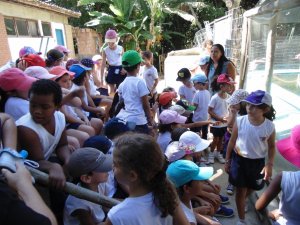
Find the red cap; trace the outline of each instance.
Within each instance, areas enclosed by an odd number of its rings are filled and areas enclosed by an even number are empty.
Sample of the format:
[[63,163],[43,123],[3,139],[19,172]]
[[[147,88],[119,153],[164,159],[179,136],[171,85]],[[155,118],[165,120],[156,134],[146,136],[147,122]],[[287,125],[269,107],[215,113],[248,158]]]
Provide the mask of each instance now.
[[69,74],[72,78],[73,77],[75,73],[67,70],[64,67],[60,66],[56,66],[54,67],[48,72],[54,75],[57,75],[53,78],[52,79],[52,80],[56,80],[61,77],[65,74]]
[[159,97],[159,104],[163,106],[167,105],[167,104],[175,98],[176,98],[176,94],[173,92],[162,92]]
[[21,58],[23,60],[25,60],[28,65],[28,67],[33,66],[39,66],[44,67],[46,66],[45,62],[39,55],[33,54],[28,54]]
[[0,73],[0,88],[5,91],[11,91],[15,90],[24,91],[28,91],[30,88],[32,84],[32,83],[36,81],[36,79],[27,75],[21,70],[17,68],[11,68],[6,70],[5,70]]
[[223,83],[232,84],[236,84],[236,82],[230,77],[226,74],[220,74],[217,79],[217,83]]

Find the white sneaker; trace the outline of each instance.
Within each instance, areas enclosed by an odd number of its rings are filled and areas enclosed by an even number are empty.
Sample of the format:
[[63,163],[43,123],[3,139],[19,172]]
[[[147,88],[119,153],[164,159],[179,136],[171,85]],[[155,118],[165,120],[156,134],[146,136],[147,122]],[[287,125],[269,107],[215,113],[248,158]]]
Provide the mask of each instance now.
[[216,157],[220,163],[224,164],[225,162],[225,161],[221,153],[219,152],[217,152],[216,155]]
[[214,152],[210,152],[208,157],[208,161],[207,164],[214,164],[214,160],[215,156]]

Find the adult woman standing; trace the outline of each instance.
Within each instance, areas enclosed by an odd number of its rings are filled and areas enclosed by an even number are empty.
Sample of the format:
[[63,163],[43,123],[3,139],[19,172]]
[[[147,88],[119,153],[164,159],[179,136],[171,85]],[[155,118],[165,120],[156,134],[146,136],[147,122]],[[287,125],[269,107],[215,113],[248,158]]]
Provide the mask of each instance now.
[[230,60],[226,58],[223,45],[218,44],[214,44],[212,47],[211,51],[210,58],[207,69],[206,74],[208,78],[209,84],[209,90],[211,94],[213,94],[217,91],[216,89],[217,79],[219,75],[225,73],[229,75],[235,81],[236,69],[234,65]]

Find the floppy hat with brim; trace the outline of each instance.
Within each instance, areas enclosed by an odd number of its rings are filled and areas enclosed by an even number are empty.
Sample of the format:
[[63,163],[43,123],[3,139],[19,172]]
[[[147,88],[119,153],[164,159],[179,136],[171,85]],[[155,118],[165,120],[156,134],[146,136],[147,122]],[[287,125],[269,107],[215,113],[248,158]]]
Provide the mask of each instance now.
[[162,124],[173,124],[171,123],[184,124],[186,122],[187,118],[187,117],[182,116],[178,113],[176,111],[165,109],[167,110],[163,110],[161,114],[159,115],[159,119]]
[[233,93],[226,101],[229,105],[235,105],[240,103],[241,102],[249,95],[248,92],[242,89],[238,89],[239,90],[235,90]]
[[79,177],[82,175],[87,174],[91,172],[108,172],[112,170],[112,157],[111,155],[107,155],[98,150],[94,148],[86,147],[87,148],[82,148],[78,149],[71,154],[70,159],[67,165],[68,170],[71,176],[74,177]]
[[122,59],[122,66],[126,68],[127,67],[135,66],[136,65],[142,62],[143,62],[143,61],[140,55],[137,51],[132,50],[128,50],[130,51],[127,51],[123,54]]
[[66,70],[64,67],[60,66],[56,66],[54,67],[49,71],[50,73],[55,75],[55,78],[54,76],[53,80],[57,80],[58,79],[64,75],[67,74],[71,76],[72,78],[75,74],[76,73]]
[[194,132],[190,131],[186,131],[180,136],[179,143],[179,148],[185,150],[186,152],[186,154],[191,154],[195,152],[199,152],[205,150],[210,144],[211,143],[207,140],[200,138],[200,136]]
[[177,160],[169,165],[166,172],[169,178],[174,184],[176,188],[177,188],[193,180],[199,181],[208,180],[213,174],[213,167],[198,167],[194,162],[187,160]]
[[276,146],[280,154],[288,161],[297,167],[300,168],[300,125],[296,125],[291,131],[291,133],[290,137],[277,141]]
[[26,74],[29,76],[39,79],[52,79],[56,76],[52,74],[51,74],[44,68],[40,66],[33,66],[26,68],[24,72]]
[[165,153],[165,155],[169,161],[169,162],[173,162],[180,159],[186,155],[185,151],[180,149],[179,148],[179,142],[177,141],[173,141],[175,142],[171,142],[167,147]]
[[32,83],[36,81],[36,78],[31,77],[27,75],[21,70],[17,68],[12,68],[5,70],[0,73],[0,88],[4,91],[12,91],[16,90],[23,91],[28,91],[30,88],[32,84]]

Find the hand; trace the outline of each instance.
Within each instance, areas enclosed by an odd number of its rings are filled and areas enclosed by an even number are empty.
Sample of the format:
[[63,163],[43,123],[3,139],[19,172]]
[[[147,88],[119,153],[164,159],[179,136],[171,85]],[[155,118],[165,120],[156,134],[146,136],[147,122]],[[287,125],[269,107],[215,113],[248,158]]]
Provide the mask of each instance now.
[[230,172],[230,166],[231,162],[229,161],[224,164],[224,170],[227,171],[225,172],[229,174]]
[[279,219],[280,216],[282,216],[281,211],[280,213],[279,209],[275,209],[275,210],[268,212],[268,217],[275,221]]
[[28,65],[26,61],[22,59],[21,59],[17,65],[17,69],[18,68],[23,71],[28,67]]
[[120,72],[121,75],[126,75],[127,72],[126,71],[123,67]]
[[7,181],[7,183],[12,189],[17,190],[15,191],[21,190],[27,185],[32,185],[32,178],[30,173],[23,164],[24,163],[18,162],[17,161],[15,165],[16,167],[16,171],[17,172],[13,173],[6,169],[2,169],[1,171]]
[[86,117],[84,117],[83,120],[84,120],[84,124],[90,126],[91,125],[89,119]]
[[73,91],[72,92],[73,96],[76,97],[83,98],[85,90],[85,88],[83,87],[79,87],[79,88]]
[[54,188],[60,190],[62,190],[65,185],[66,181],[66,177],[65,177],[63,169],[60,165],[56,163],[52,163],[51,168],[49,170],[49,185]]
[[213,193],[209,193],[208,192],[207,197],[214,205],[220,205],[221,204],[221,200],[220,196]]
[[268,163],[267,163],[263,169],[262,168],[261,174],[264,174],[264,178],[263,179],[267,181],[270,181],[272,176],[272,164]]
[[211,215],[212,211],[213,211],[213,207],[211,205],[209,206],[202,206],[194,208],[193,207],[193,211],[202,215]]
[[223,123],[227,123],[227,118],[225,117],[223,117],[221,121]]
[[68,145],[68,147],[71,153],[75,151],[77,149],[72,145]]

